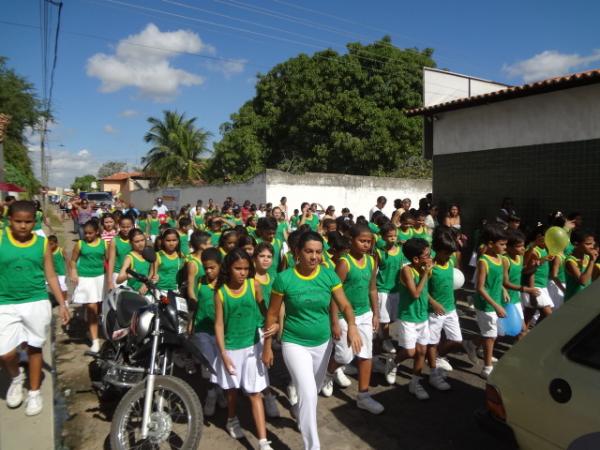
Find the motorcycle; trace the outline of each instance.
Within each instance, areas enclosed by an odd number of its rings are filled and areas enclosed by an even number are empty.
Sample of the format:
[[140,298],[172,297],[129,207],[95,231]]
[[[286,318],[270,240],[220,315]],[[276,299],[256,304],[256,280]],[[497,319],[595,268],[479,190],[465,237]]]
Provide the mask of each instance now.
[[[186,300],[169,291],[166,295],[158,295],[155,284],[146,277],[129,269],[128,274],[147,285],[150,299],[124,287],[105,299],[103,307],[103,326],[107,340],[98,354],[89,354],[94,357],[95,375],[102,374],[101,380],[93,380],[93,384],[100,396],[119,392],[122,396],[114,413],[110,435],[111,448],[115,450],[150,447],[163,448],[196,449],[200,443],[203,421],[203,412],[198,396],[188,383],[173,376],[173,355],[180,350],[190,354],[212,371],[210,364],[188,338],[187,329],[190,316]],[[142,256],[151,263],[157,259],[153,249],[146,248]]]

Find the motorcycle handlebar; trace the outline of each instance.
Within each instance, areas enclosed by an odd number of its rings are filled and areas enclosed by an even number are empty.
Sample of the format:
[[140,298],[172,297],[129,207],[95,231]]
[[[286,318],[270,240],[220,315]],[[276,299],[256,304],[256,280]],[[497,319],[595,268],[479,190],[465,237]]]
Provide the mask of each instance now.
[[126,272],[134,278],[139,281],[145,284],[148,288],[153,289],[156,287],[155,285],[148,277],[138,273],[131,269],[132,268],[127,268]]

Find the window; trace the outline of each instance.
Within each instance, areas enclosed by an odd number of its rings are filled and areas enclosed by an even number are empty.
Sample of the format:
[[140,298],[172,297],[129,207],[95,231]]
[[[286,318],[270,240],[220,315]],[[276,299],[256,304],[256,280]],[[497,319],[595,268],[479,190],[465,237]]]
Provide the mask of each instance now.
[[577,363],[600,370],[600,316],[598,316],[575,336],[563,349],[563,351],[569,359]]

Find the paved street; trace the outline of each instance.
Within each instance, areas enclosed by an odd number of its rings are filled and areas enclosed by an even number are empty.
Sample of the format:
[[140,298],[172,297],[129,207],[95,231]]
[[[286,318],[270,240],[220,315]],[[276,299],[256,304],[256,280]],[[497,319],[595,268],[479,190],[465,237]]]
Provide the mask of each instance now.
[[[388,386],[382,375],[374,375],[372,381],[373,396],[384,405],[387,410],[380,416],[374,416],[355,407],[354,402],[357,384],[355,378],[351,387],[344,390],[336,389],[332,398],[320,397],[318,410],[322,449],[338,450],[359,448],[428,450],[441,449],[470,449],[507,450],[511,448],[480,430],[472,413],[483,405],[484,382],[477,374],[481,369],[481,365],[473,367],[463,354],[450,360],[455,369],[448,377],[453,389],[448,392],[437,392],[424,383],[431,396],[430,401],[420,402],[407,392],[407,385],[409,378],[409,362],[399,372],[396,386]],[[83,355],[88,346],[83,322],[77,314],[67,332],[56,326],[56,344],[57,378],[60,391],[66,394],[68,413],[63,426],[63,443],[65,448],[92,450],[109,448],[108,438],[111,416],[116,404],[100,405],[89,384],[88,365],[91,359]],[[302,440],[288,409],[289,405],[284,393],[289,378],[279,354],[278,363],[271,373],[271,380],[277,392],[282,418],[268,421],[268,435],[274,449],[302,449]],[[248,401],[242,400],[239,405],[240,417],[247,439],[238,442],[230,438],[224,429],[226,417],[224,410],[220,410],[215,416],[205,421],[201,448],[231,450],[256,448],[257,441],[253,433],[253,424]],[[197,373],[188,379],[203,399],[205,386]],[[473,313],[464,308],[468,316],[462,320],[467,332],[474,327]],[[66,242],[72,244],[73,234],[65,233]]]

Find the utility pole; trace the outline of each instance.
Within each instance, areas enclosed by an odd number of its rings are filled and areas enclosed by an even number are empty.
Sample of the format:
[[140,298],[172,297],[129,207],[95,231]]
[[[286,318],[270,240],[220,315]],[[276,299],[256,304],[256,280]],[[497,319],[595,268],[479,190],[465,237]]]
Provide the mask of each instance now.
[[47,117],[44,116],[42,120],[42,124],[40,144],[41,156],[41,171],[42,193],[41,191],[42,199],[42,203],[44,210],[46,207],[47,194],[48,184],[48,172],[46,152],[47,121]]

